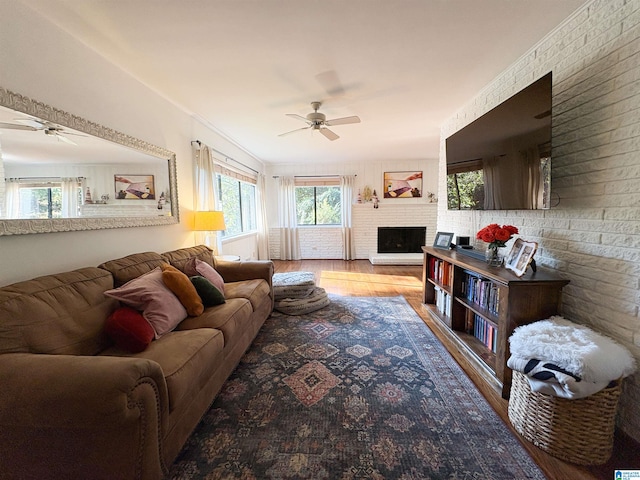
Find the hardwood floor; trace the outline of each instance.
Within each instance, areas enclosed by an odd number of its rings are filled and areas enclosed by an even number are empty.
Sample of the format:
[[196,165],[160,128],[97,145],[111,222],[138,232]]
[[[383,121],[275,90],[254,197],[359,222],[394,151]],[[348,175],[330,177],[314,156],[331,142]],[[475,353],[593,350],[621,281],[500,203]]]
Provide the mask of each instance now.
[[[471,368],[466,360],[443,336],[422,304],[422,266],[393,266],[373,265],[367,260],[346,261],[338,260],[314,260],[286,261],[274,260],[275,272],[304,271],[315,272],[317,284],[329,293],[348,296],[392,296],[403,295],[413,308],[443,343],[510,429],[519,437],[509,423],[507,410],[508,402]],[[614,444],[614,455],[605,465],[587,467],[575,465],[562,461],[542,451],[529,442],[521,438],[521,442],[546,475],[549,480],[612,480],[616,469],[640,470],[640,446],[625,435],[617,434]]]

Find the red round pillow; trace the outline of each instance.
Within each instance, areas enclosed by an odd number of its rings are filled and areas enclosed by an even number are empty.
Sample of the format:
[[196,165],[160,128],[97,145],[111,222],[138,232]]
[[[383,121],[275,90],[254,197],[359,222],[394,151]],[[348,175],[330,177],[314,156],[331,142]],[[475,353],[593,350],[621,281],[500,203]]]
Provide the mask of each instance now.
[[108,318],[105,325],[105,331],[118,347],[132,353],[137,353],[146,349],[153,339],[155,335],[154,330],[140,312],[129,307],[120,307],[113,312]]

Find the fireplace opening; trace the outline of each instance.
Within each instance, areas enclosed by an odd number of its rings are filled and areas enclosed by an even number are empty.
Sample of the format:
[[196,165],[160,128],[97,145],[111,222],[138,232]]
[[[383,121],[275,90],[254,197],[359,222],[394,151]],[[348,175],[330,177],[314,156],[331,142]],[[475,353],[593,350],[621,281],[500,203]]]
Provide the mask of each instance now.
[[422,253],[421,247],[425,245],[426,235],[426,227],[378,227],[378,253]]

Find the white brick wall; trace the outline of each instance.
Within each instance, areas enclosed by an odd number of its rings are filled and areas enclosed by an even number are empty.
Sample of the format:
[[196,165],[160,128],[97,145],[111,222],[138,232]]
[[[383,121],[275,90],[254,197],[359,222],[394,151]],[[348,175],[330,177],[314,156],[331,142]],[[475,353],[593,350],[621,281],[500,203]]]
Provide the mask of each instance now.
[[[563,314],[571,320],[589,325],[623,343],[640,361],[640,0],[594,0],[548,36],[496,79],[442,127],[439,173],[439,197],[445,199],[444,139],[547,72],[553,70],[553,111],[552,194],[560,203],[549,211],[456,212],[447,210],[444,201],[438,207],[438,226],[440,230],[472,235],[488,222],[509,223],[519,227],[523,238],[539,242],[538,263],[553,268],[570,281],[563,294]],[[640,442],[640,373],[626,380],[620,404],[619,427]]]
[[[380,204],[378,209],[374,209],[372,204],[354,204],[353,209],[353,232],[357,259],[368,259],[370,254],[377,252],[377,227],[382,226],[427,226],[427,243],[432,245],[435,234],[435,229],[437,214],[437,204],[405,204],[401,198],[395,204],[390,201]],[[343,245],[340,227],[301,227],[299,231],[301,248],[301,255],[303,259],[341,259]],[[280,258],[280,247],[279,228],[270,228],[270,242],[271,258]]]

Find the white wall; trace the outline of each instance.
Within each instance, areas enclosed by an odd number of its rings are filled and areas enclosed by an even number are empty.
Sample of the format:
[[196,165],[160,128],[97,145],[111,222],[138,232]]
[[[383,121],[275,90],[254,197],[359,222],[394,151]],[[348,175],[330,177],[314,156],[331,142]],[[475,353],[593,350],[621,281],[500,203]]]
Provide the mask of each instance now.
[[189,227],[193,205],[193,177],[191,140],[198,139],[261,171],[262,165],[246,153],[169,102],[19,2],[2,1],[0,8],[0,86],[175,152],[177,156],[178,191],[181,221],[179,225],[0,237],[0,286],[42,275],[90,265],[140,251],[165,251],[194,244],[194,236]]
[[[442,230],[475,236],[478,229],[489,223],[508,223],[519,227],[522,238],[539,242],[538,263],[553,268],[570,281],[563,294],[563,313],[567,318],[590,326],[609,335],[626,346],[640,360],[640,297],[638,293],[640,284],[640,1],[593,1],[531,50],[489,85],[442,127],[439,184],[440,197],[445,196],[445,138],[549,71],[553,70],[553,112],[552,193],[560,198],[560,204],[548,211],[448,212],[444,201],[438,205],[438,226]],[[625,380],[620,409],[619,424],[625,432],[640,441],[640,374]]]
[[[368,259],[371,253],[376,253],[377,226],[427,226],[427,243],[432,243],[435,236],[436,220],[436,203],[429,203],[426,192],[437,192],[438,161],[434,159],[429,160],[397,162],[378,162],[372,163],[365,160],[357,163],[329,163],[306,166],[284,164],[269,166],[267,170],[267,197],[273,200],[268,207],[268,219],[270,227],[270,250],[272,258],[280,258],[279,239],[279,224],[277,204],[278,192],[277,180],[273,176],[344,175],[356,175],[355,193],[367,186],[376,191],[379,201],[379,209],[374,209],[372,203],[354,204],[352,213],[353,217],[354,241],[356,249],[356,259]],[[341,229],[337,227],[301,227],[299,230],[302,259],[338,259],[343,258]],[[387,199],[382,198],[383,176],[385,171],[423,171],[423,196],[419,198],[409,198]],[[356,202],[357,194],[351,201]]]

